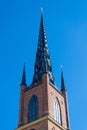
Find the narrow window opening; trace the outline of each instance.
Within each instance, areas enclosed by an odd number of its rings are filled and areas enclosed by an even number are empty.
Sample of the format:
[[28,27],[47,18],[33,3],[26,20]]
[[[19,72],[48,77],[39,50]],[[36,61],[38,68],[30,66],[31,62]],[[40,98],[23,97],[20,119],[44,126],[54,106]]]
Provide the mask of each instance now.
[[54,119],[60,124],[62,124],[61,111],[59,102],[57,98],[55,98],[54,103]]
[[32,96],[32,97],[29,104],[29,122],[31,122],[38,119],[38,100],[37,96],[33,95],[35,96]]

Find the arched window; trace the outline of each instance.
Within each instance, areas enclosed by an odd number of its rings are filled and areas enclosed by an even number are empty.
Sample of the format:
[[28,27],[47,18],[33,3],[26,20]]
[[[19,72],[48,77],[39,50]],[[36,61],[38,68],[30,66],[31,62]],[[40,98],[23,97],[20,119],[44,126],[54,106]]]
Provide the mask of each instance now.
[[55,98],[54,101],[54,119],[60,124],[62,124],[61,111],[59,102],[57,98]]
[[38,119],[38,100],[37,96],[33,95],[30,101],[29,106],[29,122],[31,122],[37,119]]

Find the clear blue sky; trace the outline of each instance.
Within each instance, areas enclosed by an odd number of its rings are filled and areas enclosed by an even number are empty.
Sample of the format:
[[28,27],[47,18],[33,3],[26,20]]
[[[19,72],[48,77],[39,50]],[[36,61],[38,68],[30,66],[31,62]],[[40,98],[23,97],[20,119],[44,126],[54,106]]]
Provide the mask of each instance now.
[[56,84],[60,89],[60,66],[62,63],[63,68],[66,86],[68,92],[69,108],[70,114],[71,130],[87,130],[87,0],[29,0],[2,0],[0,3],[0,101],[1,99],[0,106],[0,130],[12,130],[17,127],[18,122],[19,108],[20,86],[22,75],[23,67],[23,63],[26,62],[26,66],[27,84],[29,85],[32,81],[35,59],[35,55],[37,47],[38,36],[39,32],[40,16],[40,7],[43,7],[44,11],[44,19],[48,42],[52,65],[53,67],[53,72],[55,79]]

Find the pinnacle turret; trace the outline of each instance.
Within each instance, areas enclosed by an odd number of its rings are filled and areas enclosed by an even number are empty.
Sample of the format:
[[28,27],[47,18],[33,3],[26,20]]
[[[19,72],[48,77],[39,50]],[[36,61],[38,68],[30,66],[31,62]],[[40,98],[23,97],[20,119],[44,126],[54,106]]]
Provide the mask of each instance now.
[[42,11],[41,10],[41,15],[40,28],[39,32],[38,45],[36,55],[36,59],[34,73],[33,80],[33,84],[36,84],[42,80],[42,77],[43,73],[47,73],[49,78],[49,81],[53,84],[54,84],[54,80],[52,72],[52,66],[50,60],[50,55],[48,49],[48,45],[46,35],[44,24],[43,15]]
[[24,64],[23,73],[22,78],[21,85],[26,85],[26,77],[25,66],[25,62]]
[[66,90],[65,85],[63,73],[63,70],[61,68],[61,91],[65,91]]

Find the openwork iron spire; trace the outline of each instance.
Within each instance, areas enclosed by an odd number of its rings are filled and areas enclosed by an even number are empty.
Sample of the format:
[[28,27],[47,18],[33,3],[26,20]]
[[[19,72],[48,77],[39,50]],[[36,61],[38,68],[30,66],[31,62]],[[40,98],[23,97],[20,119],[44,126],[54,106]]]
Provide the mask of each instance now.
[[25,66],[25,62],[24,64],[23,73],[22,78],[21,85],[26,85],[26,77]]
[[63,73],[62,67],[61,69],[61,91],[65,91],[66,90],[65,85]]
[[38,42],[38,46],[36,54],[36,59],[34,73],[33,80],[33,84],[36,84],[42,80],[42,77],[43,73],[47,73],[49,78],[49,81],[53,84],[54,84],[54,80],[52,72],[52,66],[50,60],[50,55],[48,49],[48,45],[46,35],[44,24],[43,15],[42,9],[41,11],[41,17],[40,26],[39,35]]

